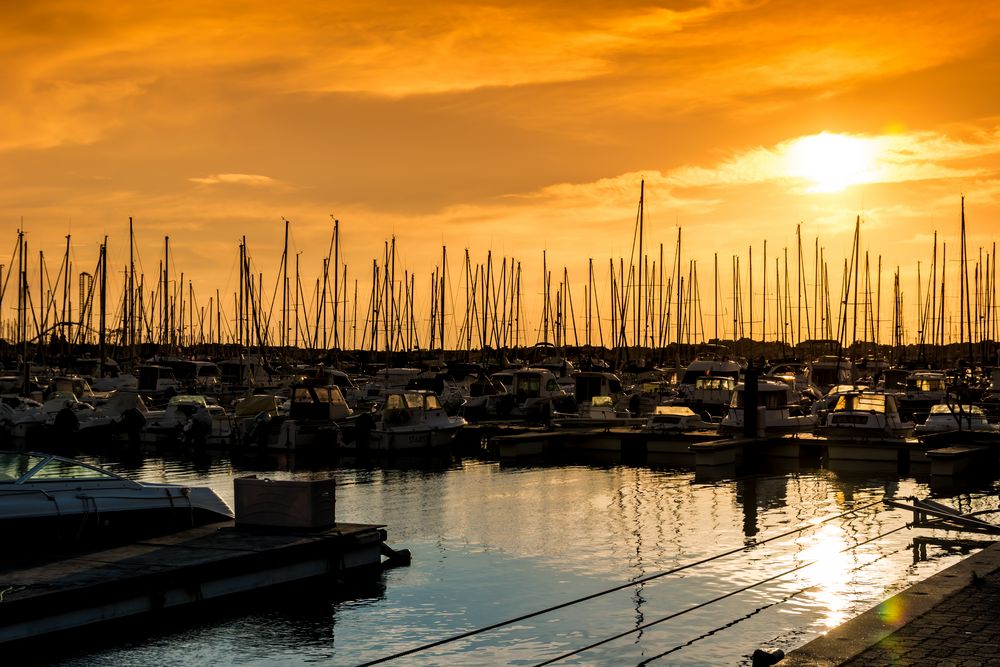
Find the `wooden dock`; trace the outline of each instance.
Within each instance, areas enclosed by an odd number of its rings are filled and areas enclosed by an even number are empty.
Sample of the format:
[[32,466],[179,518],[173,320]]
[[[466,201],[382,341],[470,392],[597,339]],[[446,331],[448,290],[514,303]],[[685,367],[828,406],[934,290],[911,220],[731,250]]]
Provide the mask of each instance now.
[[382,567],[382,554],[408,556],[408,552],[394,552],[384,545],[386,534],[381,526],[341,523],[323,531],[262,531],[236,528],[232,522],[223,522],[101,551],[74,555],[58,561],[29,567],[11,567],[0,570],[0,644],[83,628],[108,621],[119,621],[229,598],[245,593],[322,577],[346,582],[374,578]]

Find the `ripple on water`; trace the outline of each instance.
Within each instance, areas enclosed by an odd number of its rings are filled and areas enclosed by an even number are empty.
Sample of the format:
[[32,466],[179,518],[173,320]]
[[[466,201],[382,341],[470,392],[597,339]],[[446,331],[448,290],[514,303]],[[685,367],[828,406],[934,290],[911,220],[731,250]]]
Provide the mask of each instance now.
[[[287,600],[277,609],[256,609],[126,644],[114,643],[64,664],[355,664],[679,568],[683,569],[598,598],[408,657],[405,664],[532,664],[630,630],[624,637],[565,660],[565,664],[628,664],[650,659],[661,664],[747,664],[754,647],[790,649],[855,615],[898,590],[958,560],[963,555],[928,546],[927,560],[914,560],[913,531],[903,530],[861,547],[853,546],[906,524],[908,515],[878,504],[886,496],[928,495],[927,485],[918,480],[840,475],[818,470],[699,484],[691,471],[639,467],[569,465],[508,467],[475,458],[408,467],[292,465],[288,462],[242,461],[223,456],[193,459],[158,454],[132,462],[92,459],[140,480],[212,486],[231,503],[233,478],[251,473],[276,479],[336,478],[338,520],[387,525],[390,544],[412,550],[412,566],[386,572],[377,591],[351,599]],[[982,509],[981,496],[961,496],[949,502]],[[689,564],[731,550],[737,553],[692,568]],[[808,524],[811,529],[771,542],[773,537]],[[873,502],[877,506],[846,516],[837,516]],[[689,612],[714,597],[725,599]]]

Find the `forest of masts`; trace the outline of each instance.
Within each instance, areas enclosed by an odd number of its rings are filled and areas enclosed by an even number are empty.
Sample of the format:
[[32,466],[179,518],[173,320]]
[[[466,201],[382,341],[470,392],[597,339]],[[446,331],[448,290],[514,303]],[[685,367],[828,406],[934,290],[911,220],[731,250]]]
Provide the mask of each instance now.
[[[396,238],[388,239],[368,268],[355,273],[343,257],[339,221],[334,219],[329,247],[316,278],[304,280],[298,252],[291,263],[288,250],[289,221],[284,221],[284,245],[274,279],[257,270],[245,237],[238,244],[239,286],[230,293],[197,294],[191,276],[175,269],[168,236],[164,238],[157,274],[151,278],[136,268],[138,249],[129,219],[129,261],[111,280],[106,236],[93,269],[82,271],[71,262],[70,235],[54,277],[44,252],[30,253],[24,230],[19,229],[9,265],[0,264],[0,335],[25,359],[56,342],[64,354],[81,345],[98,346],[101,355],[135,360],[137,349],[180,350],[197,347],[230,345],[269,349],[401,351],[414,350],[511,350],[544,342],[560,347],[675,349],[708,341],[747,340],[792,347],[806,340],[827,340],[865,355],[911,344],[929,348],[959,342],[973,359],[978,345],[996,340],[996,243],[971,257],[967,251],[963,197],[958,268],[948,270],[948,248],[935,237],[927,262],[917,262],[915,296],[905,300],[898,266],[886,277],[881,258],[861,249],[860,216],[856,222],[850,255],[839,262],[828,257],[818,238],[803,245],[800,225],[796,227],[796,245],[770,254],[767,242],[721,264],[717,252],[708,271],[694,259],[684,259],[681,228],[677,228],[670,264],[665,263],[665,245],[646,243],[642,186],[629,256],[587,262],[587,275],[573,284],[567,268],[553,269],[544,250],[541,257],[540,303],[526,303],[522,260],[515,257],[473,257],[467,248],[457,263],[442,246],[439,264],[419,282],[416,272],[397,266]],[[883,282],[892,292],[884,298]],[[830,282],[839,267],[839,281]]]

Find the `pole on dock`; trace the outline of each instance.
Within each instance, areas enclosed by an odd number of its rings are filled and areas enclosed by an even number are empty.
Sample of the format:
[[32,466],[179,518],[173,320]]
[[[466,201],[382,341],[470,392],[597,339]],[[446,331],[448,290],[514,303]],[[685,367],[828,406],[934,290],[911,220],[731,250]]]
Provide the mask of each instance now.
[[750,438],[756,438],[758,430],[758,410],[757,412],[759,390],[758,383],[758,379],[760,371],[755,365],[751,356],[747,367],[744,372],[744,388],[743,399],[744,413],[743,436]]

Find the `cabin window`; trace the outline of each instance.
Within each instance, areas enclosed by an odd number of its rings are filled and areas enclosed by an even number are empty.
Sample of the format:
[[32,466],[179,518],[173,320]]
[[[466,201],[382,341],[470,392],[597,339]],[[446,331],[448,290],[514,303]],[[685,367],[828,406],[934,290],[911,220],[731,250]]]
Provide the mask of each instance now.
[[386,409],[403,409],[406,407],[404,401],[403,396],[399,394],[389,394],[386,399]]
[[871,411],[880,413],[885,412],[885,397],[880,394],[846,394],[840,396],[834,409],[836,411]]
[[546,391],[550,392],[554,392],[558,391],[559,387],[557,381],[554,379],[549,379],[546,385]]
[[541,385],[541,380],[539,376],[535,375],[528,375],[515,378],[516,391],[518,394],[533,395],[537,395],[539,393]]
[[427,394],[425,404],[427,410],[434,410],[441,409],[441,404],[437,395],[431,394]]
[[406,394],[405,397],[407,407],[411,409],[418,409],[422,407],[423,403],[423,395],[419,394]]
[[325,403],[332,402],[332,395],[330,389],[326,387],[315,387],[316,394],[319,401]]
[[308,389],[303,387],[299,387],[294,389],[293,401],[297,402],[310,403],[314,402],[313,398],[311,394]]

